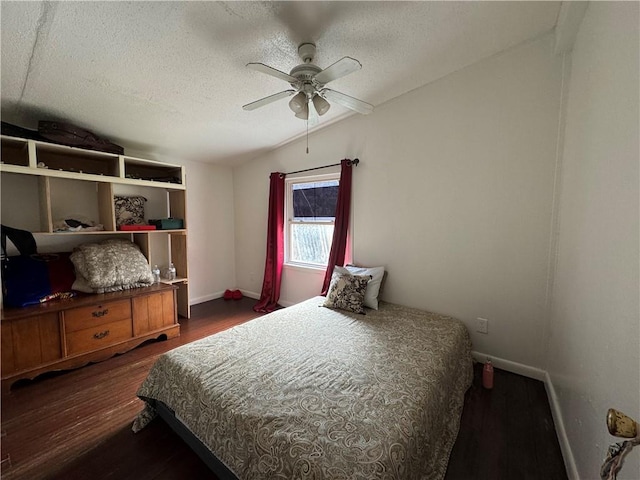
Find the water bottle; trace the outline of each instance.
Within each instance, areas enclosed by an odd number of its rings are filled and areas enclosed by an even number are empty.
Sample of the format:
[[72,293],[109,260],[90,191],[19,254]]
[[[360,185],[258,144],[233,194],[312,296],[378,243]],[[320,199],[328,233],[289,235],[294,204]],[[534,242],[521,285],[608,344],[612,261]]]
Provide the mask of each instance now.
[[490,359],[487,359],[483,369],[482,376],[482,384],[485,389],[492,389],[494,382],[494,371],[492,363]]
[[154,265],[153,270],[152,268],[153,282],[155,284],[159,284],[160,282],[160,270],[158,266],[159,265]]
[[170,281],[172,281],[176,279],[176,269],[173,263],[170,263],[168,270],[168,276]]

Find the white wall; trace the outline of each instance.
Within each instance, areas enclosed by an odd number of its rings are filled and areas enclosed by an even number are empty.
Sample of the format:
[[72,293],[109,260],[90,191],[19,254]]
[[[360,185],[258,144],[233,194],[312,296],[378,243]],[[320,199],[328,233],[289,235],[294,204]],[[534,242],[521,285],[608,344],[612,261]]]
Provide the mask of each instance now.
[[195,304],[220,297],[226,288],[232,288],[236,285],[235,269],[234,220],[232,168],[195,162],[181,162],[186,166],[187,182],[188,258],[190,297],[190,303]]
[[[608,407],[616,407],[640,421],[640,385],[639,174],[639,4],[635,2],[593,2],[589,6],[574,45],[568,98],[560,199],[557,262],[551,313],[548,369],[579,479],[599,478],[599,469],[608,445],[618,440],[607,433],[605,418]],[[618,479],[640,479],[640,447],[629,455]]]
[[[357,115],[310,136],[310,154],[306,156],[304,140],[294,142],[233,170],[236,229],[236,273],[239,286],[248,291],[260,292],[264,263],[269,172],[294,170],[359,157],[362,162],[354,173],[353,200],[353,261],[369,265],[384,265],[389,273],[383,297],[389,301],[449,314],[464,320],[471,329],[474,349],[534,367],[541,367],[544,337],[553,188],[561,83],[561,59],[553,55],[553,37],[549,35],[466,68],[378,107],[374,113],[366,117]],[[287,269],[283,281],[281,301],[288,304],[318,294],[321,278]],[[490,335],[475,334],[475,317],[490,319]]]

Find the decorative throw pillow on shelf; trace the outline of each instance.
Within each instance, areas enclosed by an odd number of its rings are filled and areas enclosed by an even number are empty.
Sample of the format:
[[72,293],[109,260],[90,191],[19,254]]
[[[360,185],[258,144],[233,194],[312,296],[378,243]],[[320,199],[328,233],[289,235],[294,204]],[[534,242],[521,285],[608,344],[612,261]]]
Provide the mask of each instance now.
[[115,208],[116,226],[119,227],[123,225],[145,225],[145,212],[144,207],[147,200],[144,196],[119,196],[114,196]]
[[149,286],[153,284],[154,279],[146,259],[137,245],[126,239],[110,239],[95,243],[88,243],[77,246],[69,257],[74,266],[76,279],[72,288],[85,293],[103,293]]

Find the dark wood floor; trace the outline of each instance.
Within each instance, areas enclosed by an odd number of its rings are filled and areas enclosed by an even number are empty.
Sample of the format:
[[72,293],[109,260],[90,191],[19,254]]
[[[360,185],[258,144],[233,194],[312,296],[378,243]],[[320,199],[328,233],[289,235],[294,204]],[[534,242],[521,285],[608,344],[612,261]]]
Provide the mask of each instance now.
[[482,364],[476,364],[473,385],[466,393],[460,431],[451,455],[446,480],[493,480],[504,479],[533,480],[556,480],[567,479],[566,472],[544,384],[539,381],[497,369],[494,378],[495,382],[493,390],[486,390],[481,386]]
[[[151,343],[107,361],[62,374],[51,375],[15,386],[10,393],[2,394],[2,460],[2,480],[29,479],[90,479],[94,480],[215,479],[198,457],[159,419],[135,435],[131,431],[132,420],[143,406],[135,393],[155,359],[166,350],[225,329],[256,317],[251,307],[256,301],[244,299],[239,301],[216,300],[193,307],[191,320],[181,319],[181,337],[167,341]],[[466,396],[461,430],[450,460],[447,480],[470,479],[567,479],[544,387],[540,382],[496,369],[495,388],[490,392],[480,386],[480,366],[477,366],[474,384]]]

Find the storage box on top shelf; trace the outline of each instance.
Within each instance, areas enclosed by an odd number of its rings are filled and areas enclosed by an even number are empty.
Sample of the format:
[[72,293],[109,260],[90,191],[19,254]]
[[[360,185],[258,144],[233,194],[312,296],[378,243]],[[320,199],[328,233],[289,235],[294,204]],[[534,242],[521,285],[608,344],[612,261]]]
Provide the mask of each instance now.
[[162,230],[184,229],[184,223],[183,219],[171,218],[164,218],[162,219],[152,219],[148,220],[149,225],[154,225],[157,229]]

